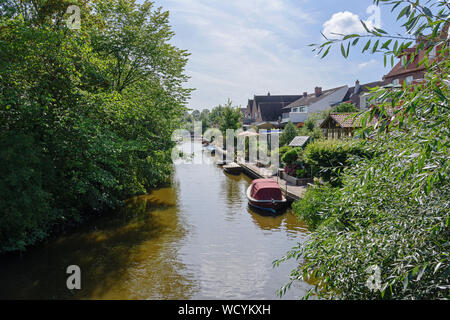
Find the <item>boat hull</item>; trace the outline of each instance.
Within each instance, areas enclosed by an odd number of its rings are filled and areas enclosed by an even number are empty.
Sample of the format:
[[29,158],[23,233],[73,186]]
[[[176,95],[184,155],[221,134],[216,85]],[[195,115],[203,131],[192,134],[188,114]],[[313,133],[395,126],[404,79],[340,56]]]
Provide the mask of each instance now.
[[232,163],[224,165],[223,168],[226,173],[234,175],[239,175],[242,171],[242,167],[233,162]]
[[257,200],[252,197],[251,196],[251,185],[247,190],[247,194],[248,202],[250,206],[263,211],[270,212],[274,214],[276,214],[286,209],[287,200],[283,197],[283,199],[281,200]]

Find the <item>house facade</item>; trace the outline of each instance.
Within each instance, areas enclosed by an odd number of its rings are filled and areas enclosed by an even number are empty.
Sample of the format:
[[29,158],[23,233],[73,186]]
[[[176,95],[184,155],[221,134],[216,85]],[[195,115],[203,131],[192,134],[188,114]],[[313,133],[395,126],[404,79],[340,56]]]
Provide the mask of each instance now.
[[282,113],[282,123],[291,122],[295,124],[300,124],[305,122],[311,114],[326,110],[343,101],[347,94],[349,89],[347,85],[325,91],[322,91],[322,87],[316,87],[313,94],[304,93],[300,98],[283,108]]
[[[443,59],[443,57],[439,57],[439,53],[442,48],[442,45],[434,47],[432,41],[428,41],[426,36],[418,36],[416,39],[416,43],[414,47],[405,49],[398,57],[401,60],[394,66],[390,72],[383,77],[383,80],[387,83],[395,85],[402,85],[405,83],[408,85],[414,82],[418,82],[424,79],[426,71],[424,64],[420,65],[420,61],[422,61],[426,56],[430,62],[436,59]],[[447,39],[450,23],[446,23],[437,37],[441,39]],[[421,49],[418,51],[419,45],[423,45]]]
[[370,93],[370,89],[377,87],[383,87],[387,83],[384,81],[380,81],[372,82],[364,84],[360,84],[359,80],[356,79],[355,86],[349,88],[347,94],[344,98],[342,102],[345,103],[350,103],[354,105],[361,110],[366,110],[369,106],[369,99],[373,94]]
[[[353,137],[356,130],[362,127],[363,116],[358,113],[331,113],[322,123],[319,127],[323,130],[324,138],[327,139],[343,139]],[[377,116],[372,118],[368,125],[373,126],[379,121]]]

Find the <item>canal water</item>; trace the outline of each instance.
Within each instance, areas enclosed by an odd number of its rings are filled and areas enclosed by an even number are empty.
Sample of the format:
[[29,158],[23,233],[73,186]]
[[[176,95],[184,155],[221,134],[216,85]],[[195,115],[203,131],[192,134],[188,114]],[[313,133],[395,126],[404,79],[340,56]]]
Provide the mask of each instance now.
[[[90,223],[75,232],[54,239],[21,255],[0,258],[0,299],[212,299],[279,299],[275,292],[289,280],[289,273],[296,265],[295,261],[290,261],[274,269],[271,264],[299,242],[303,242],[308,234],[307,228],[289,210],[279,217],[263,216],[247,207],[246,191],[252,180],[244,175],[234,176],[226,175],[220,167],[203,158],[203,164],[176,164],[172,187],[152,191],[149,195],[129,199],[123,209]],[[68,290],[66,286],[66,268],[70,265],[78,265],[81,269],[81,290]],[[283,299],[298,299],[305,295],[310,285],[300,282],[294,284]]]

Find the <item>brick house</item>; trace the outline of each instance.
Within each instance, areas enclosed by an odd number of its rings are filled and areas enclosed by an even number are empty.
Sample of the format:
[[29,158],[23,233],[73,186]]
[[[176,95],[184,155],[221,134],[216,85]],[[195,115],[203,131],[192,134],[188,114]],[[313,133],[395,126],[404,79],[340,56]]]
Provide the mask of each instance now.
[[[424,79],[426,71],[424,64],[420,65],[419,64],[427,54],[430,61],[439,58],[437,53],[442,49],[442,45],[437,46],[433,46],[432,42],[426,39],[426,36],[420,36],[416,38],[416,43],[414,47],[405,49],[398,57],[400,60],[392,69],[389,73],[384,76],[383,79],[386,83],[391,83],[395,85],[403,85],[403,83],[409,84]],[[447,39],[450,24],[448,22],[443,28],[439,36],[440,40]],[[416,52],[421,43],[423,43],[423,47],[417,54]],[[415,56],[412,62],[411,59]]]

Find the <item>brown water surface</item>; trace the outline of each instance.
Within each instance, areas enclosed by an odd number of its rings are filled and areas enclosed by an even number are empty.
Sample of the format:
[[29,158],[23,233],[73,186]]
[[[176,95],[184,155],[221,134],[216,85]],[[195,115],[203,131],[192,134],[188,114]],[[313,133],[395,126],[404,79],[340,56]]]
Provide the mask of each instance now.
[[[263,216],[249,209],[245,193],[252,180],[244,175],[236,176],[225,175],[221,168],[213,164],[181,164],[176,166],[172,187],[156,190],[147,195],[128,200],[123,209],[90,223],[74,233],[61,236],[27,252],[21,256],[8,256],[0,259],[0,298],[17,299],[227,299],[277,299],[276,291],[287,282],[290,270],[297,265],[292,261],[273,269],[272,262],[282,256],[298,242],[304,241],[307,235],[307,228],[289,211],[279,217]],[[70,291],[66,286],[66,268],[70,265],[77,265],[81,267],[82,289]],[[295,283],[284,299],[297,299],[303,296],[310,287],[307,283]]]

